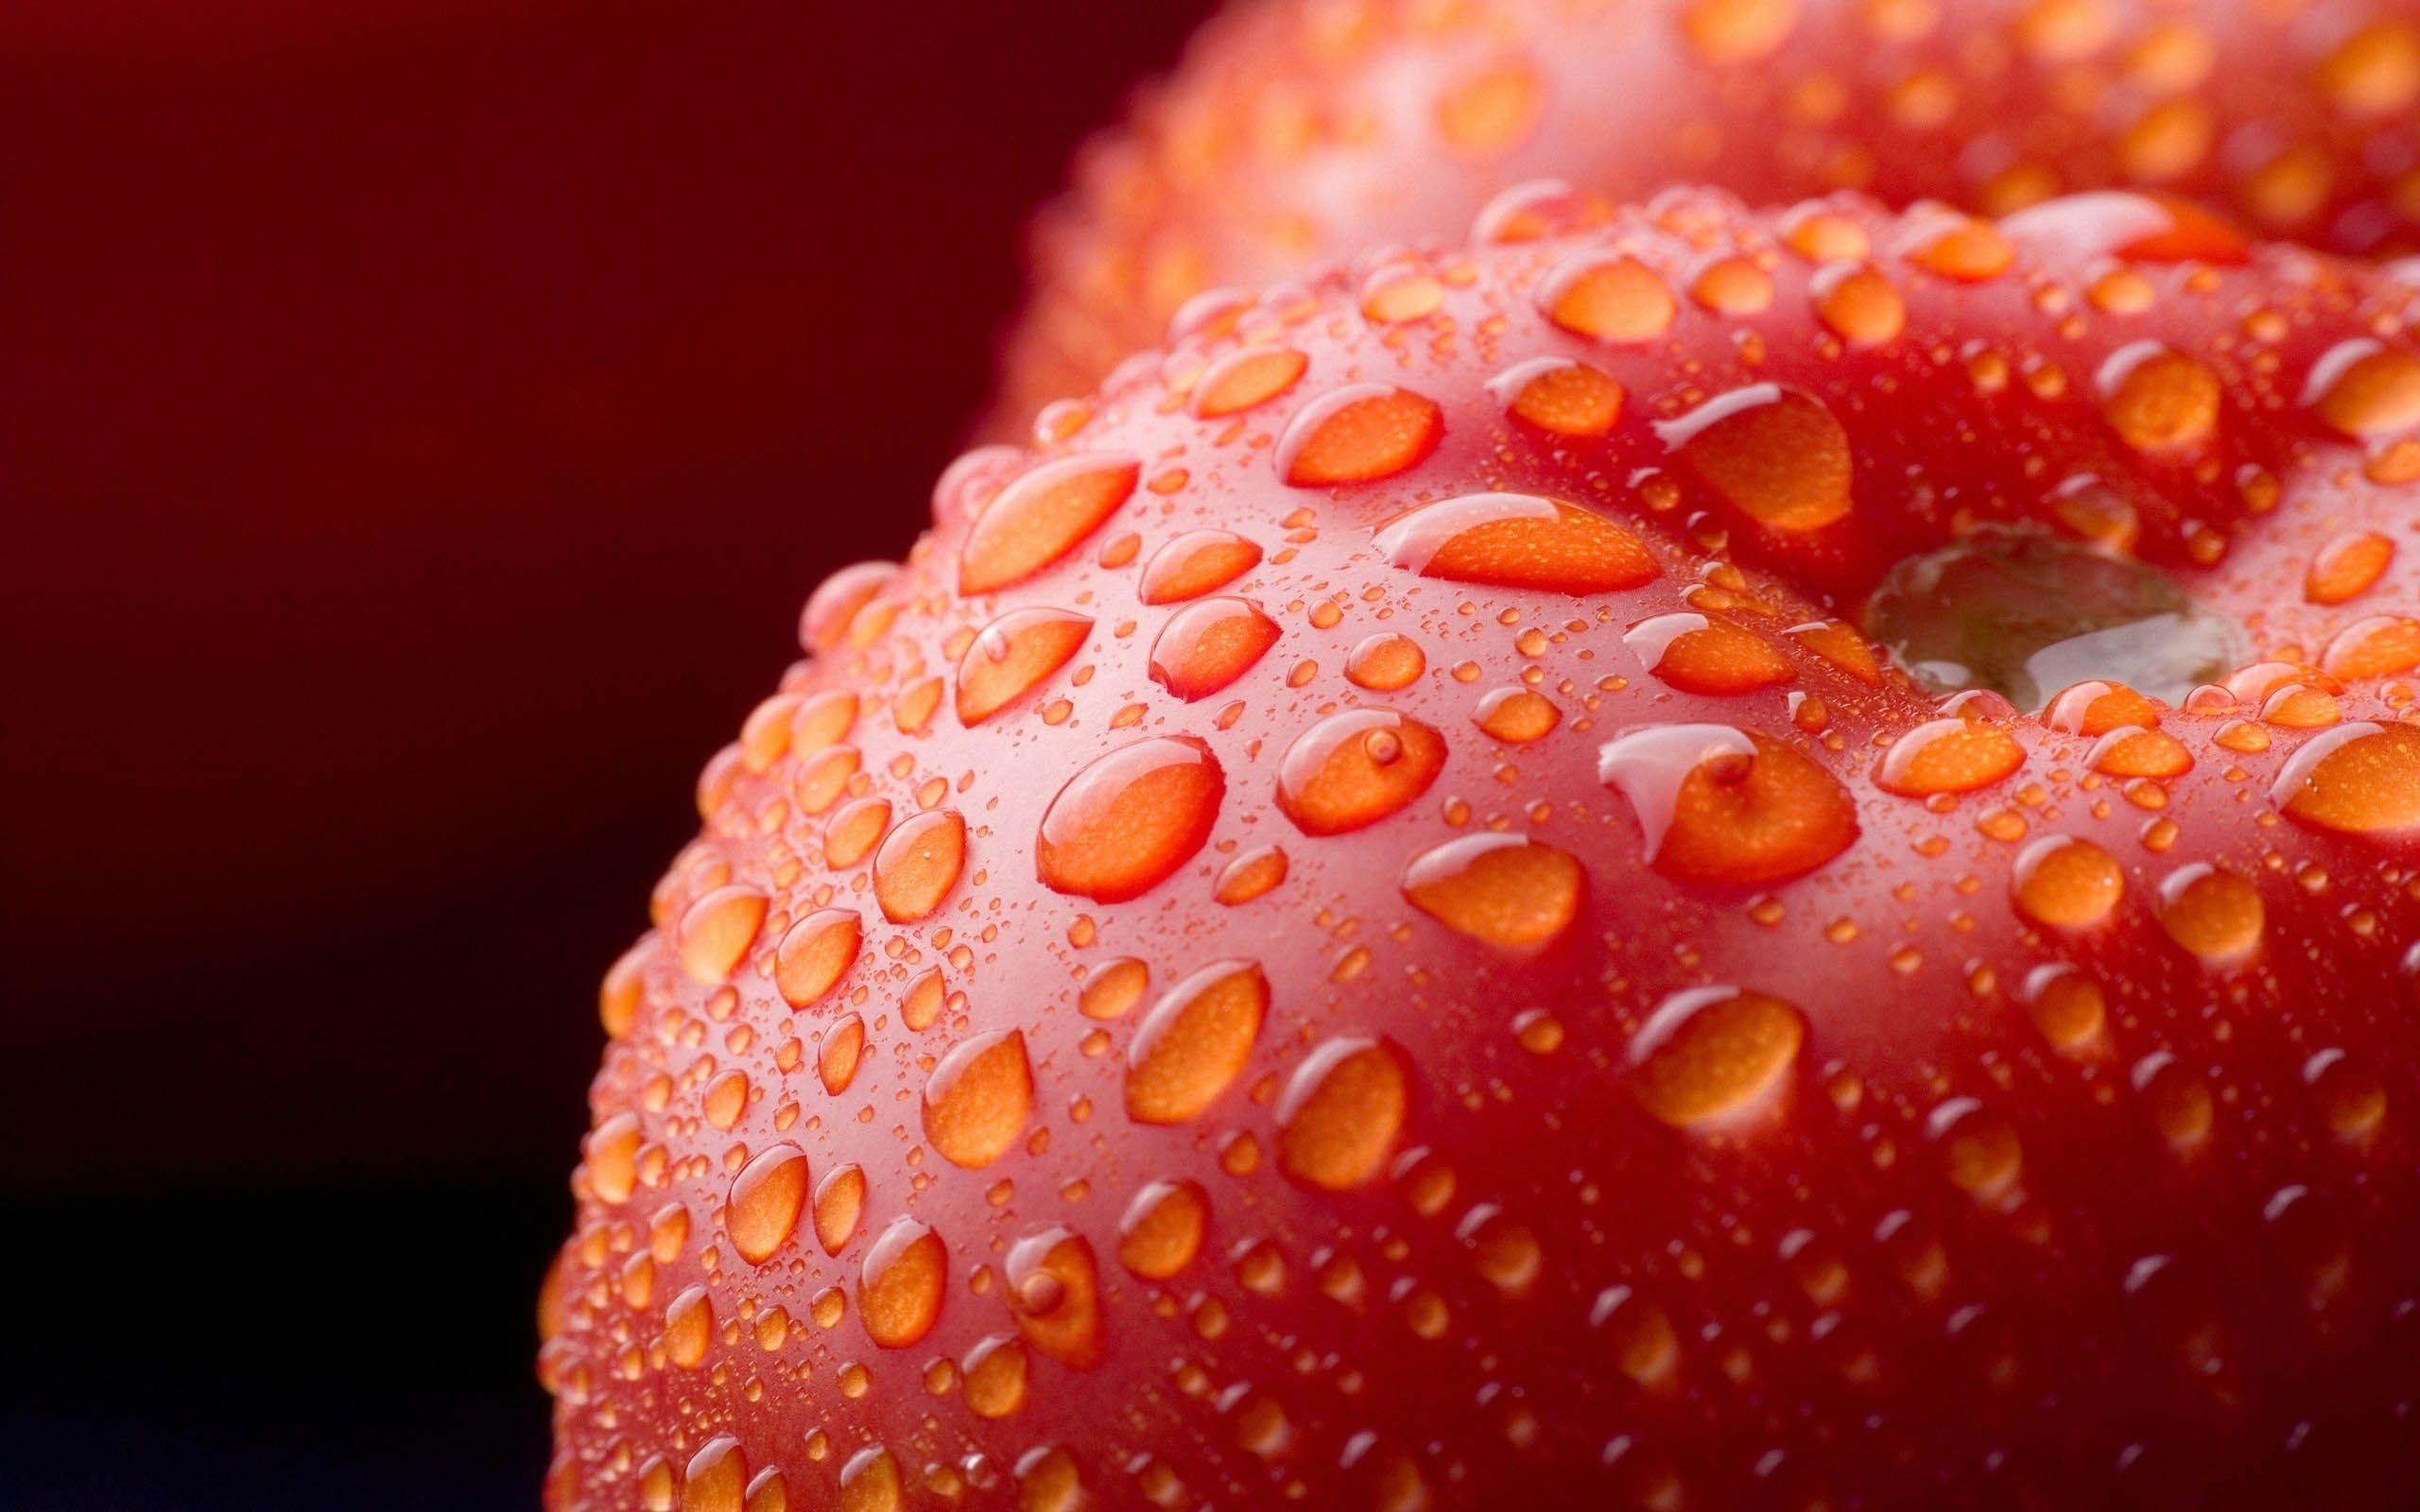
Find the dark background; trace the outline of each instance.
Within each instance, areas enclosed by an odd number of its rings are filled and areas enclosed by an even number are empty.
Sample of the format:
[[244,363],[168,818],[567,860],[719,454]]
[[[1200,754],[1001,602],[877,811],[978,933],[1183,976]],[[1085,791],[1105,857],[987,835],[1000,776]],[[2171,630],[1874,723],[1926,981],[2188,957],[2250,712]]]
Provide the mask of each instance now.
[[648,888],[693,827],[692,776],[793,656],[797,606],[828,569],[904,547],[988,382],[991,342],[1016,296],[1020,222],[1136,77],[1169,63],[1200,1],[823,0],[17,0],[0,8],[0,1228],[15,1274],[0,1345],[0,1503],[31,1508],[534,1507],[547,1414],[532,1378],[534,1285],[561,1230],[598,1037],[595,983],[644,924]]

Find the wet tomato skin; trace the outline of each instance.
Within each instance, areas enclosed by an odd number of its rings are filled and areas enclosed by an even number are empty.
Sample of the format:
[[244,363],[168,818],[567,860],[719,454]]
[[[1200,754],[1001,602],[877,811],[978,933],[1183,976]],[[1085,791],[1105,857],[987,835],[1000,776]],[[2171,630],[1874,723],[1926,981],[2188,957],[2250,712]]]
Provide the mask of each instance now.
[[[804,655],[700,777],[700,835],[666,870],[648,932],[609,975],[577,1220],[542,1304],[541,1376],[556,1395],[555,1507],[1339,1506],[1936,1504],[1943,1486],[2018,1505],[2362,1491],[2408,1462],[2420,1222],[2414,976],[2414,582],[2399,551],[2336,603],[2344,533],[2398,529],[2414,289],[2365,266],[2249,246],[2230,264],[2095,241],[2108,205],[2070,202],[1993,224],[1841,197],[1765,213],[1689,191],[1554,237],[1407,252],[1377,316],[1356,267],[1250,301],[1057,414],[1047,446],[977,451],[947,472],[904,563],[839,574],[803,616]],[[1954,549],[1982,524],[2119,550],[2244,629],[2246,665],[2169,699],[2099,669],[2031,712],[1986,689],[1944,696],[1857,629],[1863,598],[1909,557]],[[1847,244],[1897,312],[1888,335],[1841,315],[1833,253]],[[1711,262],[1753,265],[1760,296],[1690,297]],[[2117,266],[2152,289],[2104,310],[2084,292]]]

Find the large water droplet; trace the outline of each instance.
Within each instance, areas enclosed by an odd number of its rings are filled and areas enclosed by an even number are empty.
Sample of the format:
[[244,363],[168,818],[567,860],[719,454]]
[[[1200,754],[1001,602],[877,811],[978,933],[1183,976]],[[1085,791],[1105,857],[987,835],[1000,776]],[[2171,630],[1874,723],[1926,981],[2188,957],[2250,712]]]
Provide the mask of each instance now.
[[784,935],[775,953],[775,982],[786,1003],[794,1007],[805,1007],[825,996],[853,967],[861,950],[862,924],[858,915],[850,909],[820,909],[799,919]]
[[1143,603],[1155,606],[1195,598],[1225,585],[1258,564],[1264,556],[1258,544],[1232,532],[1216,529],[1201,529],[1179,535],[1157,551],[1144,569],[1138,593]]
[[1179,1124],[1198,1116],[1230,1085],[1248,1061],[1270,1002],[1269,983],[1259,965],[1231,959],[1203,968],[1173,986],[1148,1013],[1130,1046],[1125,1089],[1126,1108],[1134,1121],[1150,1124]]
[[723,1217],[734,1246],[743,1260],[759,1265],[773,1256],[791,1235],[807,1200],[809,1172],[807,1157],[798,1145],[785,1142],[770,1146],[752,1158],[733,1178]]
[[1277,796],[1279,806],[1306,835],[1331,835],[1361,829],[1402,810],[1428,788],[1444,765],[1445,742],[1436,729],[1390,710],[1366,708],[1345,711],[1322,720],[1291,744],[1280,766]]
[[1409,1106],[1409,1076],[1400,1052],[1385,1041],[1360,1038],[1339,1038],[1322,1045],[1305,1057],[1290,1076],[1276,1108],[1279,1161],[1285,1172],[1308,1185],[1340,1191],[1362,1183],[1376,1172],[1392,1147]]
[[1145,1280],[1164,1280],[1181,1272],[1199,1253],[1210,1217],[1207,1193],[1198,1182],[1186,1181],[1153,1181],[1138,1191],[1120,1221],[1119,1260],[1131,1273]]
[[1138,896],[1162,882],[1201,850],[1214,826],[1225,790],[1224,770],[1204,743],[1186,735],[1150,738],[1109,753],[1087,765],[1054,797],[1041,822],[1036,859],[1039,879],[1056,891],[1113,903]]
[[973,523],[961,550],[958,588],[964,596],[989,593],[1029,577],[1053,563],[1106,521],[1134,492],[1142,463],[1132,456],[1081,454],[1047,460],[1011,480]]
[[1280,638],[1279,626],[1253,605],[1238,598],[1218,597],[1192,603],[1170,617],[1152,644],[1149,667],[1150,677],[1181,700],[1194,701],[1224,689],[1251,669]]
[[986,626],[963,657],[959,667],[955,706],[959,721],[971,727],[988,719],[1027,694],[1073,658],[1083,644],[1095,622],[1089,616],[1055,609],[1035,607],[1016,610]]
[[1011,1247],[1003,1265],[1011,1309],[1021,1335],[1034,1350],[1058,1363],[1082,1368],[1098,1364],[1103,1349],[1098,1265],[1089,1241],[1068,1229],[1054,1228],[1023,1240]]
[[893,923],[910,922],[925,918],[938,909],[957,884],[964,865],[966,828],[964,818],[953,810],[940,810],[915,815],[900,823],[883,842],[873,860],[875,898],[886,918]]
[[1630,1049],[1630,1086],[1643,1106],[1660,1121],[1676,1127],[1699,1126],[1726,1118],[1763,1099],[1792,1066],[1806,1035],[1801,1011],[1784,1001],[1757,992],[1724,986],[1686,990],[1667,1000],[1634,1038]]
[[1737,510],[1762,524],[1788,531],[1811,531],[1834,524],[1851,513],[1853,465],[1848,437],[1837,418],[1822,403],[1803,393],[1770,384],[1748,387],[1716,397],[1675,421],[1658,426],[1659,435],[1708,489]]
[[1021,1135],[1032,1108],[1034,1086],[1023,1035],[1017,1029],[978,1034],[960,1042],[942,1057],[925,1083],[922,1108],[924,1131],[937,1151],[956,1165],[974,1169],[989,1165],[1005,1154]]
[[1941,692],[1993,689],[2025,711],[2040,709],[2052,694],[2078,683],[2105,679],[2170,703],[2238,665],[2244,655],[2244,637],[2225,617],[2197,603],[2171,578],[2152,567],[2027,530],[1983,529],[1938,551],[1903,559],[1893,567],[1868,601],[1866,627],[1920,681]]
[[1563,501],[1518,493],[1495,492],[1466,495],[1424,506],[1386,526],[1374,542],[1392,564],[1433,579],[1588,596],[1635,588],[1655,579],[1660,570],[1639,536],[1602,515]]
[[2356,722],[2333,728],[2307,741],[2285,765],[2272,787],[2271,798],[2288,816],[2317,828],[2360,834],[2401,833],[2420,829],[2420,730],[2408,725]]
[[1410,390],[1381,384],[1356,384],[1336,389],[1305,404],[1289,421],[1276,448],[1275,466],[1282,479],[1295,487],[1321,487],[1371,481],[1395,475],[1421,462],[1434,451],[1444,431],[1443,412],[1434,402]]
[[1577,859],[1553,847],[1519,835],[1489,833],[1459,837],[1422,853],[1407,867],[1401,886],[1407,899],[1425,913],[1466,936],[1511,951],[1536,951],[1562,936],[1578,915],[1586,877]]
[[1639,820],[1651,864],[1661,873],[1683,882],[1741,885],[1783,881],[1817,868],[1847,849],[1859,833],[1855,800],[1836,777],[1803,754],[1760,733],[1720,725],[1678,725],[1633,731],[1606,744],[1599,752],[1599,779],[1621,792]]
[[858,1294],[858,1314],[870,1337],[882,1349],[901,1349],[917,1343],[929,1332],[941,1312],[948,1266],[947,1247],[938,1234],[923,1222],[904,1216],[894,1220],[870,1246],[862,1263]]

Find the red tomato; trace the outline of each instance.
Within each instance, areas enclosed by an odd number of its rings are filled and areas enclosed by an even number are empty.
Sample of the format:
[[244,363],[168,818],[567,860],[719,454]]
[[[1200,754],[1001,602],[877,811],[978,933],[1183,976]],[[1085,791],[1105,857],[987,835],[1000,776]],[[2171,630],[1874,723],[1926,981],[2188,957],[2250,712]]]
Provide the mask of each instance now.
[[[702,776],[703,833],[665,874],[650,932],[610,974],[577,1222],[544,1301],[542,1375],[558,1395],[554,1507],[742,1509],[2111,1505],[2382,1499],[2412,1467],[2420,1211],[2412,939],[2420,934],[2420,758],[2410,499],[2420,463],[2419,292],[2368,266],[2256,247],[2147,198],[2087,197],[1992,223],[1841,198],[1773,214],[1687,192],[1579,231],[1430,254],[1377,253],[1294,290],[1207,308],[1090,400],[1052,410],[1039,450],[982,449],[951,469],[906,563],[840,573],[807,606],[803,660]],[[1421,297],[1371,308],[1380,275]]]
[[[2266,233],[2363,254],[2420,246],[2420,7],[2408,0],[1498,0],[1437,5],[1405,0],[1265,0],[1238,6],[1201,32],[1176,76],[1083,158],[1075,193],[1043,218],[1035,237],[1033,299],[1004,369],[1003,430],[1060,395],[1081,393],[1130,350],[1155,344],[1184,301],[1219,287],[1256,290],[1328,257],[1461,232],[1506,183],[1549,176],[1613,201],[1645,198],[1678,181],[1723,184],[1756,204],[1856,187],[1897,206],[1932,197],[1995,215],[2081,189],[2153,189],[2225,208]],[[1380,281],[1359,290],[1364,307],[1412,308],[1426,292]]]

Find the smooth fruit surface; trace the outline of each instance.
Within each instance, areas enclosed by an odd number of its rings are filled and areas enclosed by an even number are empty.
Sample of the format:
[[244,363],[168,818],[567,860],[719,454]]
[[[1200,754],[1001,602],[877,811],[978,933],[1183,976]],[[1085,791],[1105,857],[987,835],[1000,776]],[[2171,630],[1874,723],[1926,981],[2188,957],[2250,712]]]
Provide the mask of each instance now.
[[[1097,141],[1080,163],[1075,190],[1036,227],[1032,303],[1008,352],[999,420],[1011,430],[1051,399],[1081,392],[1132,350],[1153,344],[1187,301],[1261,287],[1366,249],[1458,233],[1475,218],[1515,232],[1550,206],[1495,198],[1507,183],[1551,177],[1595,206],[1644,198],[1676,182],[1722,183],[1755,204],[1854,188],[1898,206],[1928,197],[1999,215],[2060,195],[2101,187],[2160,191],[2220,208],[2266,234],[2365,255],[2420,246],[2420,12],[2411,0],[1261,0],[1236,7],[1203,30],[1170,80],[1144,96],[1127,126]],[[1374,265],[1355,293],[1372,318],[1420,319],[1443,298],[1433,281]],[[1718,301],[1761,299],[1754,274],[1711,268],[1703,291]]]
[[[542,1375],[557,1395],[556,1508],[1335,1508],[1790,1506],[2364,1504],[2410,1470],[2420,1366],[2420,727],[2414,727],[2415,288],[2387,271],[2247,243],[2151,198],[2063,200],[1994,224],[1837,198],[1770,214],[1683,191],[1572,234],[1382,260],[1437,293],[1414,319],[1367,314],[1368,266],[1233,307],[1056,417],[1045,450],[979,449],[950,469],[907,562],[841,572],[806,607],[803,660],[700,780],[704,833],[665,873],[649,934],[610,973],[578,1219],[543,1304]],[[1980,670],[1935,659],[1917,680],[1858,626],[1898,564],[2012,532],[2144,569],[2043,620],[2069,675],[2023,711]],[[2245,665],[2166,699],[2127,684],[2140,647],[2109,635],[2184,598],[2240,634]],[[2000,612],[1944,592],[1937,617]]]

